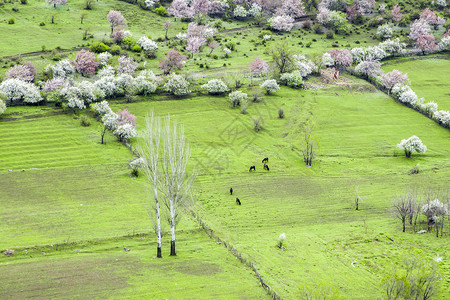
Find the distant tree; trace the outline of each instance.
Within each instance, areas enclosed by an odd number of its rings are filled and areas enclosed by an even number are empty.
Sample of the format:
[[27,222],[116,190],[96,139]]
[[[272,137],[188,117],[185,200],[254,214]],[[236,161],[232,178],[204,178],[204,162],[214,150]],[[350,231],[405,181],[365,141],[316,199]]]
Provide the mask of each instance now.
[[62,5],[68,3],[68,0],[46,0],[47,2],[48,3],[53,5],[54,7],[55,9],[56,7],[56,5]]
[[130,34],[121,27],[117,27],[110,35],[110,37],[113,41],[114,42],[118,44],[122,42],[127,35]]
[[125,123],[121,125],[118,125],[114,132],[114,133],[120,142],[128,142],[129,140],[137,135],[137,132],[135,128],[136,127],[129,123]]
[[314,125],[310,122],[309,122],[304,126],[303,131],[304,134],[303,139],[303,148],[302,152],[304,160],[306,166],[310,167],[312,166],[312,162],[315,157],[317,149],[317,142],[314,137],[313,135],[314,129]]
[[213,42],[208,43],[208,47],[210,48],[210,51],[208,55],[209,57],[215,49],[219,47],[219,44],[215,41],[211,41]]
[[269,70],[269,65],[264,60],[257,57],[254,61],[252,61],[249,67],[252,74],[259,75],[263,73],[267,73]]
[[103,115],[101,119],[102,123],[101,138],[101,144],[104,144],[104,137],[107,131],[108,130],[112,131],[116,130],[116,129],[118,125],[118,115],[116,114],[112,111],[108,111],[107,113]]
[[275,92],[280,89],[279,85],[277,84],[276,80],[272,79],[267,79],[269,80],[265,80],[259,87],[265,90],[267,95],[268,95],[273,92]]
[[187,45],[186,50],[190,51],[192,53],[192,57],[194,53],[199,53],[200,51],[200,49],[207,41],[204,37],[194,36],[193,37],[189,37],[187,40]]
[[432,11],[428,8],[427,8],[421,12],[420,15],[420,20],[422,20],[426,22],[430,25],[435,26],[443,25],[445,22],[446,21],[442,18],[436,15],[436,13]]
[[118,126],[126,124],[131,124],[132,126],[136,126],[136,116],[132,114],[126,109],[122,110],[120,110],[117,112],[118,118]]
[[407,139],[403,139],[397,146],[397,147],[405,152],[405,156],[409,158],[410,156],[411,158],[411,154],[415,152],[420,153],[425,153],[427,149],[427,148],[417,136],[411,136],[411,137]]
[[390,72],[386,73],[382,75],[382,80],[381,84],[390,91],[396,84],[404,83],[408,81],[408,77],[407,74],[403,74],[403,73],[395,69]]
[[400,12],[401,8],[398,4],[395,4],[391,11],[391,15],[392,21],[396,23],[400,21],[404,15]]
[[191,6],[193,9],[195,14],[200,14],[207,15],[209,11],[210,4],[209,0],[193,0]]
[[22,65],[18,65],[14,66],[7,71],[5,75],[5,79],[9,79],[13,78],[22,80],[27,82],[31,82],[34,80],[34,76],[36,73],[36,69],[32,63],[28,62],[27,62]]
[[163,27],[165,31],[165,39],[168,39],[168,31],[171,25],[171,21],[169,20],[168,20],[164,23]]
[[141,47],[144,51],[147,57],[151,58],[155,58],[156,56],[156,51],[158,48],[158,44],[147,37],[143,36],[137,42],[137,44],[141,46]]
[[369,77],[374,77],[382,73],[381,67],[381,63],[377,60],[365,60],[361,62],[355,67],[355,71],[356,71],[362,74],[368,78]]
[[223,94],[229,90],[228,86],[221,80],[219,79],[213,79],[208,82],[200,87],[207,90],[209,94],[216,95],[218,95]]
[[162,186],[163,200],[169,212],[169,220],[171,239],[171,247],[170,256],[176,256],[176,250],[175,239],[176,227],[179,219],[181,207],[189,207],[191,203],[189,197],[190,190],[196,178],[195,169],[189,176],[187,168],[191,154],[189,145],[186,141],[184,135],[184,129],[183,125],[178,125],[176,121],[171,122],[169,116],[165,121],[163,132],[163,143]]
[[409,38],[412,40],[417,40],[418,36],[421,35],[426,35],[430,33],[431,29],[429,23],[422,19],[416,19],[410,26],[410,31]]
[[234,108],[240,105],[241,105],[242,101],[246,100],[248,97],[249,96],[245,93],[241,91],[237,90],[230,93],[228,96],[230,100],[232,107]]
[[175,95],[176,96],[182,96],[187,95],[191,93],[191,91],[189,88],[189,83],[183,76],[173,73],[166,77],[166,82],[164,86],[167,91]]
[[392,205],[393,212],[395,216],[401,220],[402,224],[402,231],[405,232],[406,228],[406,223],[408,219],[412,222],[413,217],[416,212],[416,208],[417,196],[413,191],[408,191],[395,197]]
[[77,71],[84,76],[86,74],[95,74],[95,70],[96,68],[100,63],[96,61],[95,62],[95,57],[94,53],[84,49],[81,50],[81,51],[77,53],[76,58],[72,63],[73,63]]
[[107,18],[107,19],[110,24],[111,30],[111,34],[112,34],[115,28],[119,27],[123,28],[126,27],[126,20],[123,16],[120,11],[116,11],[112,10],[108,13]]
[[449,212],[446,204],[440,201],[436,197],[436,199],[430,201],[429,198],[426,204],[422,206],[422,210],[423,214],[427,217],[429,230],[432,226],[436,228],[436,237],[439,237],[439,232],[441,229],[441,236],[445,218]]
[[382,40],[384,40],[388,39],[392,37],[393,31],[391,27],[389,25],[385,24],[386,25],[382,25],[377,28],[377,33],[376,33],[378,37]]
[[292,18],[299,18],[305,15],[306,15],[305,9],[302,0],[286,0],[281,2],[281,6],[276,9],[276,15],[286,15],[291,17]]
[[353,60],[350,51],[346,49],[333,49],[328,51],[329,55],[330,54],[334,61],[336,67],[338,68],[347,67],[351,65]]
[[286,41],[285,41],[281,43],[280,43],[273,47],[270,51],[271,56],[276,68],[277,72],[280,73],[287,73],[293,70],[294,66],[293,54],[293,50],[291,49]]
[[124,73],[132,75],[136,70],[138,64],[134,61],[132,57],[130,57],[123,55],[118,58],[119,65],[117,67],[117,73],[120,74]]
[[163,70],[164,74],[168,74],[175,70],[177,70],[181,69],[184,65],[186,61],[187,57],[184,55],[179,54],[176,49],[170,49],[166,57],[161,60],[159,68]]
[[177,19],[183,19],[181,18],[190,19],[194,18],[195,12],[193,8],[188,6],[186,1],[184,0],[174,0],[168,10],[168,13],[173,16]]
[[419,34],[417,37],[416,44],[416,48],[422,51],[423,55],[427,53],[431,53],[437,50],[438,46],[436,45],[434,36],[431,34]]
[[11,78],[12,79],[7,79],[0,83],[0,94],[4,94],[4,99],[8,104],[17,103],[38,103],[44,99],[41,97],[39,89],[33,84],[19,79]]
[[80,24],[83,24],[83,22],[86,18],[88,15],[86,12],[82,12],[80,15]]
[[277,31],[291,31],[294,25],[294,19],[288,15],[278,15],[269,19],[268,21],[270,28],[271,28]]

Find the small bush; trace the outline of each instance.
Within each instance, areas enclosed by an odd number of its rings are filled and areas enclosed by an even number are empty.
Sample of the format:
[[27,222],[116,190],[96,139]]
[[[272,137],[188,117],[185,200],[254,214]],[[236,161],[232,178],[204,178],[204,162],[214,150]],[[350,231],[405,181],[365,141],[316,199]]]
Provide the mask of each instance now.
[[119,55],[121,52],[121,50],[120,46],[116,45],[114,45],[110,48],[109,52],[113,55]]
[[94,42],[90,47],[90,49],[92,52],[99,53],[105,52],[111,49],[110,48],[110,47],[105,44],[101,42]]
[[157,8],[156,7],[155,11],[158,15],[163,16],[167,16],[168,14],[167,15],[167,10],[162,6],[161,6]]
[[21,0],[21,4],[25,5],[28,4],[28,0]]
[[131,50],[134,52],[141,52],[142,49],[141,46],[140,46],[136,44],[137,45],[132,46]]
[[334,37],[334,31],[332,30],[327,30],[326,33],[326,38],[329,39],[333,39]]
[[252,95],[252,101],[253,103],[257,103],[261,102],[262,96],[260,92],[259,91],[255,91]]
[[241,109],[241,113],[243,114],[247,114],[248,102],[246,99],[242,99],[240,103]]
[[257,132],[261,131],[263,128],[263,124],[264,122],[262,117],[258,117],[260,118],[253,118],[252,120],[254,131]]
[[284,112],[284,110],[283,109],[279,109],[278,111],[278,115],[280,119],[283,119],[285,115]]
[[233,51],[234,51],[236,47],[236,43],[234,41],[230,41],[226,43],[225,46],[227,48]]
[[15,19],[12,17],[8,20],[8,24],[15,24]]
[[303,28],[309,30],[312,28],[312,22],[309,20],[305,20],[307,21],[303,22]]
[[319,23],[317,23],[312,26],[312,30],[317,34],[323,34],[324,32],[324,27]]
[[40,22],[39,26],[45,26],[45,22]]
[[91,125],[91,124],[88,118],[86,117],[88,116],[82,116],[81,119],[81,126],[87,127]]

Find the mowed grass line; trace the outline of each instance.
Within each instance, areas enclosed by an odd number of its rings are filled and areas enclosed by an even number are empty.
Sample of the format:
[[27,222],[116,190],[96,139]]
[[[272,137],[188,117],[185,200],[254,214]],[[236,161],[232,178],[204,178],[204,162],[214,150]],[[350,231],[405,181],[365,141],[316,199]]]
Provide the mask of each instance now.
[[33,169],[76,166],[115,163],[126,164],[126,160],[132,157],[127,150],[110,135],[106,135],[106,145],[100,145],[100,131],[99,124],[92,119],[92,127],[81,127],[80,121],[64,114],[54,114],[47,116],[41,114],[48,113],[48,108],[30,107],[9,107],[0,122],[0,143],[4,146],[0,147],[0,172],[11,170]]
[[443,110],[450,111],[450,86],[448,78],[450,78],[450,61],[448,55],[436,58],[401,59],[389,61],[383,65],[382,69],[386,72],[389,72],[395,69],[407,74],[411,82],[411,87],[419,98],[425,98],[426,102],[432,101],[438,104],[438,109]]
[[[393,196],[404,191],[408,186],[447,188],[449,183],[450,143],[448,131],[421,115],[395,102],[358,79],[347,77],[354,82],[351,94],[347,88],[332,88],[306,91],[283,88],[272,96],[266,96],[263,103],[250,104],[247,116],[231,108],[224,97],[198,97],[175,101],[157,101],[130,103],[124,106],[137,115],[140,126],[147,111],[153,109],[158,116],[172,114],[185,125],[187,139],[191,142],[193,157],[200,174],[196,187],[198,194],[200,215],[217,234],[228,240],[253,261],[269,285],[283,297],[300,297],[302,286],[330,286],[344,298],[360,299],[381,297],[382,293],[380,281],[396,264],[401,264],[410,251],[421,253],[426,261],[438,254],[449,254],[445,247],[445,238],[437,239],[431,234],[416,238],[410,233],[401,235],[400,223],[393,218],[389,210]],[[302,124],[311,118],[315,124],[315,135],[320,145],[318,155],[311,170],[304,165],[301,154]],[[414,155],[412,159],[406,159],[400,151],[395,149],[400,140],[417,134],[429,148],[425,155]],[[259,116],[265,118],[265,130],[256,134],[252,131],[251,118]],[[279,235],[284,232],[287,236],[287,252],[282,252],[275,247]],[[357,185],[363,198],[360,211],[354,211],[353,202]],[[269,156],[270,172],[262,171],[261,158]],[[412,176],[407,172],[420,163],[421,174]],[[285,110],[286,118],[281,120],[276,117],[279,107]],[[257,165],[256,173],[247,172],[250,165]],[[235,196],[229,196],[228,190],[231,185],[235,190]],[[390,245],[384,236],[392,237],[395,242]],[[449,284],[444,282],[442,299],[446,298],[445,288]],[[235,204],[236,196],[241,199],[242,207]],[[440,266],[444,276],[449,272],[444,266]],[[120,103],[112,106],[117,110],[125,105]]]
[[144,235],[102,240],[78,244],[58,245],[34,248],[22,249],[12,258],[0,257],[0,278],[3,282],[0,296],[4,298],[35,297],[62,299],[70,296],[71,299],[104,298],[116,299],[120,298],[183,299],[199,298],[204,299],[266,299],[270,298],[261,287],[251,271],[243,267],[241,263],[223,247],[215,244],[199,229],[180,231],[178,235],[178,246],[179,252],[176,257],[171,257],[166,253],[170,247],[168,241],[163,244],[163,259],[154,258],[156,244],[152,235]]

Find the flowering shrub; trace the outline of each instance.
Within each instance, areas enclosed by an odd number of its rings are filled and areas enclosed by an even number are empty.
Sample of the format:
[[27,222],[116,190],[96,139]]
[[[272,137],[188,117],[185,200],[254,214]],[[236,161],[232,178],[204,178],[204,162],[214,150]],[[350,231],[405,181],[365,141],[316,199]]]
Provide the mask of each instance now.
[[423,19],[416,19],[410,26],[410,31],[409,38],[412,40],[417,40],[418,36],[421,35],[425,35],[430,33],[431,29],[429,23],[427,22]]
[[439,43],[438,46],[440,50],[444,50],[449,49],[450,43],[450,36],[445,36],[447,37],[443,37]]
[[223,50],[225,54],[225,58],[226,57],[230,56],[228,55],[231,54],[231,50],[227,48],[224,48]]
[[396,4],[391,11],[391,15],[393,23],[394,22],[399,22],[402,18],[403,14],[400,12],[401,8],[398,4]]
[[415,152],[420,153],[425,153],[427,149],[427,148],[417,136],[411,136],[411,137],[407,139],[403,139],[397,146],[397,147],[405,152],[406,157],[411,157],[411,154]]
[[428,114],[433,114],[437,111],[438,107],[437,103],[430,101],[430,102],[420,105],[420,108]]
[[192,92],[189,88],[189,83],[185,78],[180,75],[175,74],[171,74],[166,78],[166,82],[164,86],[165,89],[169,92],[177,96],[181,96],[190,94]]
[[308,61],[304,55],[295,55],[293,56],[294,62],[295,64],[298,70],[297,70],[302,77],[306,77],[313,72],[316,67],[311,61]]
[[349,50],[345,49],[333,49],[328,51],[328,52],[334,60],[335,66],[340,67],[346,67],[351,65],[353,60]]
[[438,216],[442,215],[444,216],[448,214],[448,210],[447,205],[446,205],[437,199],[434,200],[429,202],[422,206],[422,210],[423,214],[427,217],[428,221],[429,224],[435,222],[438,217]]
[[373,77],[380,74],[382,72],[381,69],[381,63],[377,60],[365,60],[361,62],[355,67],[355,71],[360,73],[368,77]]
[[413,105],[415,105],[418,100],[418,98],[414,91],[413,91],[410,89],[404,92],[399,95],[399,99],[401,102]]
[[103,115],[103,116],[101,119],[102,122],[106,129],[113,131],[117,128],[118,124],[118,116],[112,111],[110,111]]
[[103,52],[99,54],[98,53],[97,57],[100,66],[106,66],[111,58],[113,56],[108,52]]
[[69,83],[64,79],[59,77],[55,77],[54,79],[48,80],[44,83],[43,90],[44,92],[49,93],[60,89],[69,86]]
[[137,42],[137,44],[141,46],[143,50],[147,53],[147,56],[151,57],[155,57],[155,53],[158,48],[158,47],[157,43],[146,37],[141,37]]
[[431,53],[435,51],[438,47],[435,43],[435,39],[433,35],[431,34],[424,34],[426,35],[419,34],[416,41],[416,48],[420,50],[423,54],[427,53]]
[[293,27],[294,23],[294,19],[288,15],[280,15],[270,18],[268,21],[270,28],[271,28],[278,31],[290,31]]
[[55,65],[53,65],[47,66],[47,70],[49,67],[53,73],[54,78],[55,77],[66,78],[74,74],[75,70],[74,66],[72,65],[68,59],[64,59],[59,62]]
[[249,13],[248,12],[243,6],[239,5],[237,5],[233,12],[234,16],[237,18],[243,18],[247,17]]
[[445,125],[449,126],[450,124],[450,112],[442,110],[434,112],[434,117],[438,120]]
[[122,125],[118,125],[116,129],[115,128],[114,133],[120,141],[127,141],[136,136],[137,134],[137,130],[136,132],[135,126],[129,123],[126,123]]
[[82,49],[79,53],[78,51],[75,61],[72,62],[74,65],[77,71],[83,75],[86,74],[95,74],[95,69],[100,63],[96,61],[95,62],[95,57],[94,53],[84,49]]
[[109,104],[105,99],[104,101],[96,103],[95,103],[91,106],[94,111],[96,114],[97,115],[104,115],[108,113],[113,113],[113,112],[109,106]]
[[277,245],[277,247],[281,249],[285,249],[285,247],[283,245],[286,238],[286,234],[285,233],[281,233],[283,234],[280,234],[279,239]]
[[335,61],[334,60],[330,54],[330,53],[327,52],[322,55],[322,64],[328,67],[333,66],[334,66]]
[[30,82],[34,80],[34,76],[36,73],[36,69],[33,64],[32,64],[28,62],[22,65],[18,65],[14,66],[7,71],[5,75],[5,79],[11,79],[13,78],[22,80],[28,82]]
[[153,81],[146,79],[148,78],[144,75],[140,75],[135,78],[133,84],[132,82],[132,86],[135,88],[137,96],[138,95],[149,95],[155,92],[157,88],[157,86]]
[[381,60],[387,56],[386,52],[380,47],[378,46],[371,46],[367,48],[366,49],[366,53],[365,60]]
[[208,82],[208,83],[201,86],[204,89],[208,90],[209,94],[218,95],[218,94],[222,94],[228,91],[229,90],[227,85],[221,80],[217,79],[213,79]]
[[248,11],[248,15],[253,17],[256,18],[262,15],[262,7],[256,3],[253,3],[249,9]]
[[118,118],[118,126],[126,124],[130,124],[135,127],[136,125],[136,116],[132,114],[126,109],[122,110],[120,110],[117,112]]
[[138,63],[137,65],[136,61],[135,63],[132,57],[122,56],[121,55],[118,59],[119,64],[117,67],[117,73],[120,74],[125,73],[129,74],[133,74],[136,71]]
[[240,105],[242,101],[247,99],[248,97],[249,96],[245,93],[241,91],[235,91],[231,93],[228,96],[231,102],[233,108]]
[[188,6],[187,2],[184,0],[174,0],[171,5],[168,9],[167,12],[171,15],[175,17],[177,19],[185,18],[186,19],[191,19],[195,16],[195,12],[193,8]]
[[164,74],[168,74],[174,70],[181,69],[184,65],[186,61],[187,57],[184,55],[179,54],[176,49],[170,49],[166,57],[161,60],[159,68],[163,70]]
[[138,173],[138,169],[143,167],[145,164],[145,162],[143,158],[141,157],[137,157],[133,159],[128,163],[129,167],[130,168],[132,169],[132,173],[134,176],[138,176],[139,172]]
[[4,81],[0,84],[0,93],[4,95],[6,101],[15,102],[32,103],[36,103],[42,101],[43,99],[40,94],[39,90],[36,86],[31,83],[26,82],[18,79],[8,79]]
[[383,40],[388,39],[393,36],[393,31],[391,27],[389,25],[385,24],[378,27],[377,30],[376,34],[379,38]]
[[378,46],[386,52],[390,53],[393,55],[397,54],[398,53],[403,53],[406,47],[406,44],[401,42],[399,38],[395,38],[397,39],[391,40],[389,39],[379,44]]
[[381,84],[390,91],[395,85],[400,84],[406,83],[408,81],[408,77],[407,74],[403,74],[403,73],[395,69],[390,72],[383,74]]
[[303,81],[302,74],[299,72],[301,71],[295,71],[291,73],[285,73],[281,74],[280,79],[285,85],[295,88],[299,88],[303,86]]
[[272,79],[271,79],[264,81],[259,87],[267,91],[265,92],[268,94],[270,94],[271,92],[275,92],[280,89],[279,85],[277,84],[276,80]]
[[252,61],[249,67],[251,72],[254,74],[256,74],[267,73],[269,70],[269,66],[264,60],[257,57],[254,61]]
[[110,24],[111,29],[111,33],[113,32],[115,28],[120,27],[124,28],[125,26],[126,28],[126,21],[120,11],[113,11],[113,10],[109,12],[107,16],[107,19]]
[[303,5],[302,0],[283,0],[285,1],[281,1],[280,6],[275,10],[276,15],[287,15],[293,18],[298,18],[304,16],[306,13]]

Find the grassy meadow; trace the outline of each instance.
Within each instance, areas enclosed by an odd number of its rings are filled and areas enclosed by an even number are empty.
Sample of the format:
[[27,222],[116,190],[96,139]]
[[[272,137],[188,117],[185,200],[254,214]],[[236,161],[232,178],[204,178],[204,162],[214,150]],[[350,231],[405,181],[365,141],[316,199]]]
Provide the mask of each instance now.
[[[349,36],[336,35],[331,39],[303,28],[284,34],[272,32],[270,41],[262,42],[261,29],[248,21],[223,22],[218,37],[221,45],[209,57],[207,49],[189,59],[182,71],[195,85],[190,96],[176,98],[165,93],[138,98],[129,103],[124,99],[107,99],[114,111],[125,108],[137,116],[138,134],[144,130],[146,116],[152,111],[158,116],[171,115],[183,124],[192,154],[189,168],[198,170],[198,178],[194,185],[195,213],[214,234],[234,247],[242,257],[254,266],[265,282],[282,299],[385,299],[383,280],[405,266],[405,259],[415,257],[427,263],[435,263],[440,276],[436,299],[450,299],[450,254],[448,248],[450,221],[446,220],[443,236],[437,238],[434,231],[421,234],[416,232],[427,228],[425,217],[421,216],[419,224],[403,233],[400,220],[395,218],[391,210],[393,197],[414,188],[422,199],[426,189],[448,194],[450,183],[450,132],[421,114],[398,103],[365,81],[346,74],[330,85],[313,76],[308,79],[309,89],[294,89],[283,87],[271,95],[263,95],[258,103],[249,102],[247,114],[232,108],[227,97],[207,95],[200,85],[213,78],[222,78],[232,87],[238,79],[245,85],[240,89],[250,95],[259,91],[263,78],[249,78],[249,64],[257,57],[271,61],[268,49],[286,41],[295,51],[317,61],[322,53],[336,45],[348,48],[375,45],[374,29],[364,25]],[[15,256],[0,255],[0,299],[40,298],[213,299],[270,299],[253,271],[221,244],[210,238],[190,214],[184,213],[177,228],[177,257],[169,257],[170,237],[168,224],[164,229],[163,259],[156,259],[156,240],[151,219],[152,209],[145,176],[132,177],[127,163],[135,156],[108,131],[105,144],[100,144],[101,125],[89,109],[75,114],[53,106],[9,106],[0,119],[0,249],[15,249]],[[110,28],[106,16],[110,10],[121,10],[134,37],[149,35],[155,40],[164,37],[163,22],[172,20],[168,40],[160,41],[156,59],[146,59],[142,53],[121,52],[133,56],[141,68],[148,68],[160,76],[159,61],[174,44],[172,40],[179,31],[186,31],[188,23],[161,16],[123,1],[96,1],[91,10],[83,10],[85,1],[75,0],[55,8],[43,1],[29,0],[27,5],[7,3],[0,7],[1,78],[14,62],[32,61],[38,71],[38,80],[44,80],[42,72],[53,60],[52,49],[59,48],[59,55],[72,59],[80,47],[87,47],[94,41],[109,41]],[[384,62],[384,72],[396,69],[408,73],[412,88],[418,96],[437,103],[440,109],[450,110],[449,79],[450,62],[448,53],[434,57],[398,59]],[[429,149],[408,159],[395,145],[416,134]],[[316,155],[310,168],[305,165],[302,154],[305,124],[310,126],[317,145]],[[236,42],[236,50],[226,59],[222,48],[230,41]],[[255,132],[252,127],[254,118],[263,118],[263,130]],[[286,235],[283,249],[276,247],[282,233]],[[271,171],[264,171],[261,161],[266,156]],[[360,197],[359,210],[355,210],[356,190]],[[90,126],[81,126],[81,117],[89,119]],[[131,147],[137,147],[140,136],[131,140]],[[284,109],[285,118],[278,118],[279,109]],[[409,174],[414,166],[420,170],[419,174]],[[251,165],[257,166],[255,172],[248,172]],[[241,206],[236,205],[235,198],[240,197]]]
[[395,69],[408,74],[408,77],[411,82],[411,87],[420,98],[425,98],[426,101],[432,101],[438,104],[438,109],[443,110],[450,110],[450,86],[448,79],[450,76],[450,61],[445,55],[444,57],[417,59],[402,59],[390,61],[383,66],[384,72],[389,72]]

